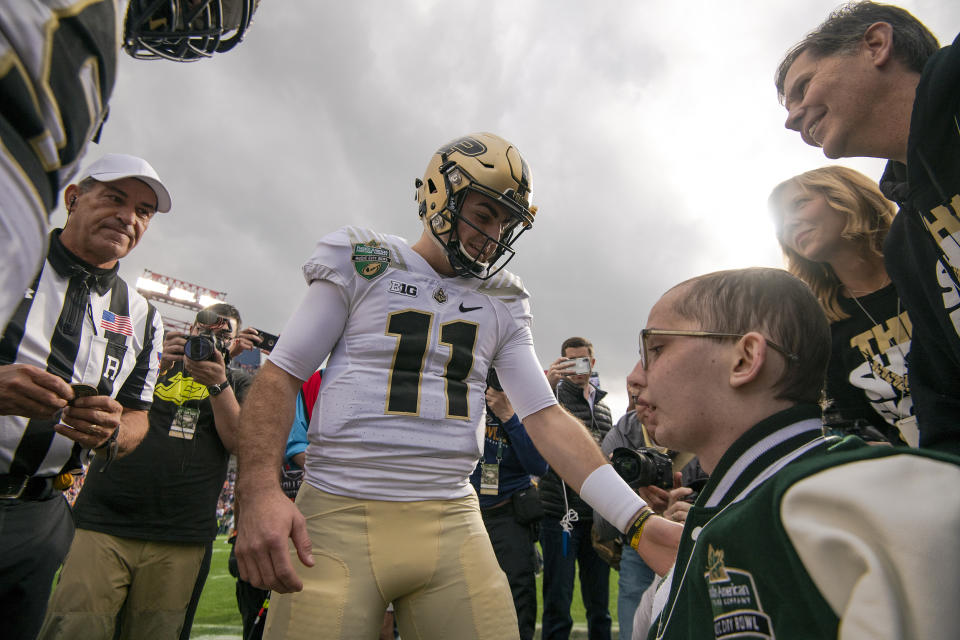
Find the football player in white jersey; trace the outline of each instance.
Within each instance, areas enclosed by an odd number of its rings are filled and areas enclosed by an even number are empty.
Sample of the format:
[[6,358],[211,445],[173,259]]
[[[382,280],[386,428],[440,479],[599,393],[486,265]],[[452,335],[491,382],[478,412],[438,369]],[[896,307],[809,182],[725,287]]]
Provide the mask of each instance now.
[[[614,472],[580,423],[558,406],[533,349],[527,293],[515,276],[501,269],[512,256],[514,241],[533,224],[536,209],[530,205],[529,169],[515,147],[496,135],[482,132],[457,139],[437,150],[417,186],[418,209],[425,228],[417,243],[348,226],[322,239],[302,270],[310,288],[255,382],[243,409],[238,486],[240,533],[236,547],[242,577],[281,594],[272,601],[265,638],[298,637],[322,622],[326,639],[375,637],[388,603],[393,602],[403,638],[516,638],[518,629],[509,587],[490,545],[468,477],[480,456],[486,375],[492,365],[536,446],[557,472],[610,521],[616,523],[663,571],[670,565],[681,527],[656,517]],[[277,473],[299,386],[330,355],[309,429],[305,479],[295,508],[282,494]]]

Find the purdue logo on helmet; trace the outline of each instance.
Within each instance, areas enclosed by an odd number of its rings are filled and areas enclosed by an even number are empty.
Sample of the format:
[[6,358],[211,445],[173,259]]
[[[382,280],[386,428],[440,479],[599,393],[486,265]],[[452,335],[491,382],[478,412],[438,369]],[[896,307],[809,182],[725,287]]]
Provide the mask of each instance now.
[[[456,274],[486,279],[498,273],[515,254],[512,245],[524,231],[532,227],[536,207],[530,206],[530,183],[529,168],[516,148],[506,140],[490,133],[475,133],[452,141],[442,146],[431,158],[422,180],[416,181],[419,214],[426,228],[445,251]],[[490,257],[483,261],[473,257],[464,250],[457,236],[457,223],[461,220],[459,208],[467,191],[474,191],[495,200],[511,212],[513,219],[504,227],[500,238],[485,237],[495,248]]]
[[124,48],[131,56],[141,59],[164,59],[188,62],[211,56],[215,53],[228,51],[239,43],[248,27],[259,0],[130,0],[124,23]]

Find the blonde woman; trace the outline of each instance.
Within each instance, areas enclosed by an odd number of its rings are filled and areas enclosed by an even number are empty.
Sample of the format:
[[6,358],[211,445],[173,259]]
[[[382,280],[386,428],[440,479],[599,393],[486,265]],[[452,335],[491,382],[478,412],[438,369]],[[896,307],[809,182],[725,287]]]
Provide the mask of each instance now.
[[842,166],[827,166],[797,175],[776,186],[768,199],[775,218],[778,237],[789,271],[806,282],[818,298],[831,325],[833,343],[827,379],[826,423],[858,427],[861,433],[870,425],[892,442],[916,443],[917,436],[906,372],[912,325],[884,266],[882,247],[896,210],[868,176]]

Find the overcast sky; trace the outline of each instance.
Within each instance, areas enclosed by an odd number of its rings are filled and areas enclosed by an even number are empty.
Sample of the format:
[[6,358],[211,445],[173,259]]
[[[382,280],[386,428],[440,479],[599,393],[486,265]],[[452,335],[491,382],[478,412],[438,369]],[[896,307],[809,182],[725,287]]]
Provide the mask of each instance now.
[[[157,215],[140,245],[122,262],[121,273],[132,281],[146,269],[226,292],[247,323],[278,334],[306,288],[299,269],[319,237],[350,223],[416,240],[422,229],[416,214],[413,185],[435,149],[448,140],[473,131],[493,131],[516,144],[531,167],[533,200],[539,207],[534,228],[520,239],[510,270],[520,275],[532,295],[534,337],[543,366],[554,360],[565,337],[581,334],[595,343],[601,380],[617,417],[625,409],[624,379],[636,362],[637,335],[652,305],[666,289],[686,278],[717,269],[782,264],[765,201],[774,184],[829,161],[782,126],[785,116],[773,86],[773,73],[783,53],[837,5],[833,0],[770,1],[489,1],[483,2],[382,0],[345,2],[263,0],[244,42],[230,54],[192,64],[134,61],[123,54],[109,117],[99,145],[90,146],[84,165],[106,152],[132,153],[152,163],[172,193],[173,212]],[[949,0],[900,2],[926,23],[945,46],[960,29],[960,3]],[[842,161],[878,179],[883,163],[874,159]],[[161,305],[161,313],[187,321],[188,312]]]

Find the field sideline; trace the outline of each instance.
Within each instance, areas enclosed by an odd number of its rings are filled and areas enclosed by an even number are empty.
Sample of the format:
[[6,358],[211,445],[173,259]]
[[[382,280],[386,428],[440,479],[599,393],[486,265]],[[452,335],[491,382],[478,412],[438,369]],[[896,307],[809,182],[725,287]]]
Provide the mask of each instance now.
[[[235,593],[235,579],[227,572],[227,562],[230,548],[226,541],[226,536],[218,536],[214,543],[211,567],[195,617],[191,638],[198,640],[241,640],[242,630],[239,613],[236,606]],[[575,586],[571,613],[574,620],[574,631],[570,638],[586,638],[585,614],[579,592],[579,587]],[[611,570],[610,589],[610,611],[614,627],[613,639],[617,639],[617,573]],[[540,581],[538,576],[538,625],[542,609]]]

